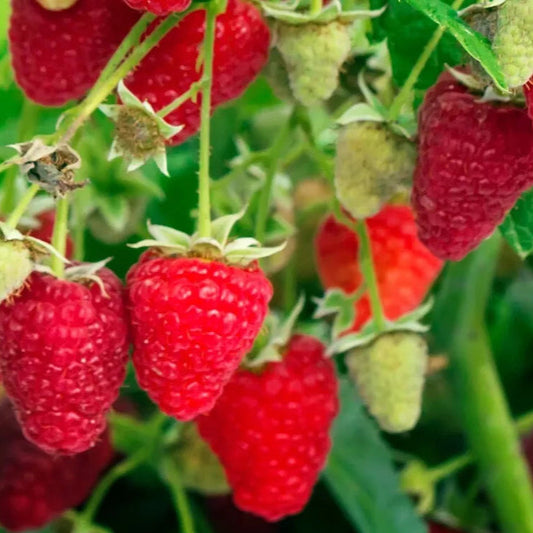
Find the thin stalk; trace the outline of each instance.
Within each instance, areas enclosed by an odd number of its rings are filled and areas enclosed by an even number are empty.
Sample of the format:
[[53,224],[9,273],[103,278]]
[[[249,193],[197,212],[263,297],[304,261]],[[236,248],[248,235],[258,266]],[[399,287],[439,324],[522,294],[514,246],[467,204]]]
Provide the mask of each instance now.
[[199,91],[203,86],[206,80],[202,79],[190,85],[190,89],[181,95],[157,112],[157,115],[162,118],[164,118],[178,108],[189,99],[194,98]]
[[201,123],[199,145],[199,191],[198,214],[198,233],[200,237],[209,238],[211,234],[210,189],[210,132],[211,102],[213,67],[216,24],[217,11],[211,2],[207,7],[205,34],[203,44],[203,78],[205,82],[202,91],[202,98],[200,115]]
[[147,456],[147,452],[144,448],[116,465],[103,477],[91,496],[85,508],[81,514],[82,521],[89,524],[93,522],[96,513],[102,502],[112,485],[119,479],[123,477],[135,469],[144,462]]
[[31,202],[38,192],[40,188],[38,184],[32,184],[27,190],[23,196],[20,200],[15,208],[11,213],[6,222],[7,226],[13,229],[16,227],[29,206]]
[[[474,463],[474,456],[469,451],[452,458],[437,466],[430,468],[431,476],[434,482],[437,482],[456,473],[466,467]],[[517,418],[514,423],[516,431],[521,435],[527,434],[533,430],[533,412],[529,412]]]
[[123,78],[125,78],[130,71],[141,62],[144,58],[175,25],[184,16],[199,7],[192,7],[188,11],[178,14],[171,14],[145,38],[117,68],[114,73],[93,88],[82,103],[78,107],[74,109],[73,115],[67,116],[63,123],[57,131],[56,135],[63,143],[68,143],[79,128],[85,121],[109,95]]
[[[65,257],[66,246],[66,242],[68,227],[69,201],[67,197],[57,199],[55,219],[51,244],[61,256]],[[54,274],[59,278],[63,278],[65,269],[63,261],[55,255],[51,255],[51,268]]]
[[291,116],[281,130],[275,141],[269,149],[267,155],[268,163],[266,173],[265,182],[261,190],[257,212],[255,235],[256,239],[260,242],[264,241],[271,204],[272,189],[275,176],[280,163],[282,150],[286,148],[287,142],[292,126],[292,113]]
[[[426,65],[433,52],[434,52],[446,30],[445,26],[439,26],[435,31],[423,50],[402,87],[394,99],[389,109],[388,119],[394,122],[398,118],[404,105],[409,101],[414,87],[419,77]],[[455,0],[451,6],[455,10],[459,9],[466,0]]]
[[[502,530],[506,533],[533,533],[533,492],[527,466],[521,453],[519,440],[494,363],[484,320],[486,307],[492,284],[495,265],[500,247],[500,237],[497,233],[461,262],[449,266],[435,309],[435,316],[442,316],[445,311],[453,310],[452,322],[447,325],[443,336],[447,342],[447,349],[450,356],[452,380],[459,407],[462,411],[465,432],[470,443],[471,452],[478,465],[489,495],[493,502]],[[439,334],[438,325],[434,333]]]
[[174,504],[180,524],[180,532],[185,533],[195,533],[194,521],[189,504],[188,498],[175,465],[168,460],[163,463],[164,473],[164,478],[171,493]]
[[367,288],[371,305],[373,318],[377,331],[384,331],[386,327],[386,320],[380,298],[375,271],[370,240],[366,224],[364,220],[356,221],[355,228],[359,238],[359,262]]
[[313,15],[317,15],[322,10],[323,4],[322,0],[311,0],[310,10],[310,14]]
[[109,60],[92,89],[94,90],[112,75],[126,57],[130,50],[139,44],[144,33],[148,27],[156,18],[156,16],[150,13],[145,13],[131,29]]
[[[39,112],[39,107],[29,100],[24,99],[17,135],[17,142],[23,142],[29,139],[35,129]],[[11,212],[15,208],[16,196],[16,185],[18,174],[18,167],[14,165],[8,168],[2,185],[3,191],[2,201],[0,207],[0,212],[4,214]]]

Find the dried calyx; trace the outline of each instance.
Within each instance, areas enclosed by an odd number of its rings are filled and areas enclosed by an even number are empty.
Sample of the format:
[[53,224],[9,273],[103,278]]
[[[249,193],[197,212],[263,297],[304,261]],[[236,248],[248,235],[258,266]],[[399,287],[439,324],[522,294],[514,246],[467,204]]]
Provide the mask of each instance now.
[[142,102],[132,93],[127,88],[121,81],[117,89],[117,93],[122,103],[118,105],[101,105],[100,110],[115,122],[115,137],[109,155],[110,160],[122,156],[128,163],[128,170],[132,171],[139,168],[152,158],[163,173],[168,176],[165,145],[166,141],[181,131],[183,126],[173,126],[164,121],[154,110],[150,103],[146,101]]
[[81,166],[81,159],[77,152],[65,144],[53,146],[47,146],[41,139],[35,139],[28,142],[13,145],[9,145],[19,153],[19,157],[14,157],[13,162],[19,165],[22,172],[30,182],[38,184],[41,188],[55,197],[62,196],[73,190],[84,186],[86,182],[75,182],[75,173]]

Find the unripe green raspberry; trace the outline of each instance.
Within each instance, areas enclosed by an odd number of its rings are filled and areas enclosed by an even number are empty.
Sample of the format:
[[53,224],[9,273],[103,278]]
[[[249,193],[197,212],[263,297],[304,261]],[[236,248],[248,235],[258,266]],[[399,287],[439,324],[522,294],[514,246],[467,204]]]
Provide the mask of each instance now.
[[32,271],[33,265],[31,258],[30,250],[22,241],[16,240],[0,241],[0,302],[17,293],[23,286],[25,281]]
[[416,149],[409,140],[393,132],[384,123],[370,122],[353,122],[341,128],[338,136],[335,175],[336,195],[342,205],[356,218],[365,218],[376,214],[392,197],[409,191],[416,160]]
[[506,0],[498,9],[498,19],[497,28],[493,43],[493,49],[497,57],[508,85],[512,88],[521,86],[526,83],[533,73],[533,0]]
[[207,444],[200,436],[195,423],[189,423],[183,426],[179,441],[176,447],[172,453],[172,457],[178,467],[183,485],[187,488],[208,496],[226,494],[231,491],[227,482],[224,470],[217,457],[211,450]]
[[340,68],[348,56],[351,48],[350,25],[336,21],[325,24],[310,23],[298,25],[293,25],[281,22],[277,23],[277,41],[276,45],[285,63],[294,97],[304,105],[311,107],[330,97],[338,85],[338,77]]
[[369,345],[351,350],[346,360],[350,375],[356,382],[359,391],[370,412],[377,420],[381,428],[392,433],[407,431],[414,427],[420,416],[423,390],[428,359],[426,343],[420,335],[410,332],[392,332],[383,334]]

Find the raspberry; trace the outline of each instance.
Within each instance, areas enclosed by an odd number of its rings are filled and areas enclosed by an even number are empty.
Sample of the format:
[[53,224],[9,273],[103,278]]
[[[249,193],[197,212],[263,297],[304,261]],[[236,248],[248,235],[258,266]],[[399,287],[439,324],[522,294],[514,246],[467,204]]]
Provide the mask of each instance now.
[[100,474],[111,462],[114,454],[112,449],[108,432],[104,433],[96,445],[90,450],[74,456],[55,457],[47,454],[24,438],[16,421],[9,403],[5,398],[0,404],[0,524],[11,531],[18,531],[41,528],[66,510],[81,503],[88,495],[97,481]]
[[335,188],[340,202],[354,218],[366,218],[379,212],[385,203],[398,194],[406,194],[410,189],[416,158],[415,146],[407,139],[391,131],[385,124],[372,122],[353,122],[340,129],[337,143],[335,177]]
[[80,98],[95,82],[106,63],[140,15],[126,6],[122,0],[78,0],[71,8],[59,11],[53,11],[42,8],[35,0],[12,0],[12,13],[10,23],[9,37],[13,68],[17,82],[29,98],[42,105],[55,106],[62,105],[70,100]]
[[186,10],[191,5],[191,0],[125,0],[126,3],[132,8],[144,11],[148,11],[159,16],[167,15],[172,12],[181,12]]
[[272,286],[258,267],[253,264],[245,269],[215,261],[184,257],[158,257],[149,251],[142,255],[141,261],[130,270],[127,279],[134,343],[133,360],[139,384],[164,412],[181,420],[190,420],[199,414],[210,410],[242,359],[251,348],[267,314],[269,301],[272,296]]
[[330,446],[329,428],[338,410],[337,385],[333,363],[325,358],[324,347],[318,340],[308,336],[296,335],[289,342],[281,362],[270,362],[260,372],[241,369],[236,372],[211,412],[196,419],[200,433],[206,439],[223,464],[234,496],[235,504],[241,509],[261,516],[270,521],[276,521],[288,515],[300,512],[308,501],[319,473],[324,465]]
[[428,360],[426,343],[422,337],[415,333],[401,331],[382,334],[369,345],[353,349],[345,359],[351,375],[357,383],[358,389],[370,412],[377,420],[381,428],[389,432],[404,432],[413,428],[420,417],[423,389]]
[[51,453],[79,453],[93,446],[106,427],[105,414],[117,396],[125,375],[128,352],[127,325],[120,282],[112,272],[101,268],[98,272],[103,287],[91,281],[89,285],[58,279],[50,275],[34,272],[28,280],[24,289],[17,298],[0,306],[0,337],[3,349],[0,359],[0,372],[6,392],[13,403],[17,417],[27,438],[45,451]]
[[[416,235],[416,227],[412,212],[407,206],[385,206],[381,212],[366,221],[371,243],[372,253],[380,297],[386,318],[394,320],[415,309],[421,302],[442,268],[442,262],[431,254],[419,240]],[[354,293],[361,285],[363,280],[358,261],[358,238],[355,232],[329,215],[318,230],[315,243],[317,265],[322,284],[327,288],[339,288],[348,293]],[[358,331],[371,317],[370,303],[366,293],[356,304],[356,319],[352,329]]]
[[[212,103],[213,107],[238,97],[257,75],[267,60],[270,37],[269,31],[257,8],[251,4],[237,0],[229,0],[226,12],[217,18],[213,74]],[[159,44],[141,63],[137,69],[126,79],[126,85],[141,101],[148,100],[157,112],[165,106],[187,91],[193,83],[200,80],[201,74],[197,68],[198,57],[203,40],[205,28],[205,10],[198,10],[186,16]],[[189,100],[164,118],[171,125],[185,125],[184,129],[170,140],[169,144],[179,144],[196,132],[200,125],[200,108],[201,96],[194,102]]]
[[459,260],[491,234],[524,191],[533,185],[533,128],[525,110],[512,105],[480,102],[478,97],[471,94],[446,72],[427,93],[419,114],[419,156],[414,179],[413,202],[420,239],[435,255],[443,259]]
[[492,46],[507,82],[511,88],[522,86],[533,73],[533,34],[531,30],[533,22],[533,8],[530,3],[519,0],[508,0],[497,8],[497,27]]
[[343,63],[348,57],[351,47],[350,25],[337,21],[333,21],[326,24],[319,24],[311,23],[294,25],[278,22],[276,28],[276,46],[284,60],[289,79],[292,92],[295,98],[306,106],[314,106],[327,99],[332,95],[338,84],[339,71]]

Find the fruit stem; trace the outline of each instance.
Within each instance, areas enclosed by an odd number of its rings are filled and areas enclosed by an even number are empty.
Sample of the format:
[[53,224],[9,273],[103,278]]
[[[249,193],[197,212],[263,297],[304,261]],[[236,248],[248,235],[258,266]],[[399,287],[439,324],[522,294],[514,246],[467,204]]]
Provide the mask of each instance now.
[[[470,451],[467,452],[452,458],[434,467],[430,468],[431,476],[434,482],[437,482],[456,473],[474,462],[474,457]],[[533,429],[533,411],[532,411],[518,417],[514,422],[514,426],[519,435],[529,434]]]
[[459,407],[462,412],[465,431],[469,440],[472,454],[477,462],[503,530],[507,533],[533,533],[533,492],[527,466],[521,454],[517,430],[513,423],[492,356],[484,318],[494,274],[495,265],[500,247],[500,236],[498,232],[460,263],[450,265],[441,287],[441,292],[434,308],[434,315],[443,318],[445,311],[453,310],[453,315],[443,322],[435,321],[433,327],[434,335],[442,339],[451,361],[450,371]]
[[[391,104],[388,114],[388,120],[392,122],[397,120],[404,106],[411,97],[413,89],[420,75],[425,67],[433,52],[434,52],[446,30],[445,26],[439,26],[435,31],[430,39],[425,46],[422,52],[400,90]],[[451,8],[455,10],[459,9],[466,0],[454,0]]]
[[82,521],[89,524],[93,522],[95,515],[105,496],[111,487],[117,480],[131,472],[146,460],[147,456],[147,450],[143,448],[116,465],[103,477],[91,496],[85,508],[81,514]]
[[282,128],[276,139],[267,152],[267,160],[268,162],[266,172],[265,181],[260,193],[259,202],[257,210],[257,214],[255,232],[255,236],[258,241],[262,243],[265,237],[267,223],[270,211],[272,191],[274,180],[281,158],[281,153],[287,144],[288,137],[292,127],[294,113],[292,113]]
[[107,79],[104,79],[96,84],[81,104],[77,107],[73,109],[71,114],[66,116],[53,138],[55,140],[60,139],[62,143],[68,144],[78,129],[85,121],[109,95],[123,78],[136,66],[140,63],[143,59],[176,24],[185,15],[195,10],[201,8],[195,6],[190,8],[186,11],[179,14],[173,13],[166,18],[141,43],[132,50],[130,54]]
[[164,119],[167,115],[171,113],[178,108],[184,103],[188,100],[195,98],[198,92],[203,88],[206,83],[206,79],[202,78],[202,79],[198,81],[193,83],[187,91],[181,95],[157,112],[157,116]]
[[15,229],[31,202],[38,192],[40,188],[38,184],[32,184],[27,190],[20,200],[15,208],[7,219],[6,224],[9,228]]
[[198,214],[198,233],[201,238],[211,238],[210,188],[210,131],[212,84],[214,53],[214,48],[216,28],[216,18],[219,13],[219,8],[211,1],[206,8],[206,21],[203,45],[203,87],[201,92],[202,98],[200,116],[201,121],[199,147],[199,191]]
[[96,91],[115,71],[120,65],[126,57],[130,50],[139,44],[145,31],[152,22],[156,19],[156,15],[149,13],[145,13],[130,30],[110,59],[104,68],[95,84],[91,89],[91,91]]
[[163,461],[162,468],[162,474],[171,493],[180,524],[180,532],[187,533],[194,533],[195,531],[194,522],[186,493],[175,465],[168,459]]
[[375,271],[370,240],[367,227],[364,220],[358,220],[355,224],[355,229],[359,237],[359,262],[364,278],[367,287],[370,300],[373,318],[377,332],[383,332],[386,328],[386,320],[380,298]]
[[[17,142],[24,142],[30,138],[35,128],[39,113],[39,107],[28,99],[24,99],[22,108],[17,137]],[[10,166],[7,171],[2,185],[3,191],[2,200],[0,206],[0,213],[5,214],[10,212],[15,208],[16,198],[16,187],[18,175],[18,166]]]
[[322,0],[311,0],[310,10],[310,14],[313,15],[317,15],[321,12],[323,5],[323,4]]
[[[51,244],[61,256],[65,257],[66,247],[66,241],[68,228],[69,200],[66,196],[57,200],[54,225]],[[50,264],[53,273],[59,278],[64,278],[64,263],[61,258],[54,255],[52,255]]]

